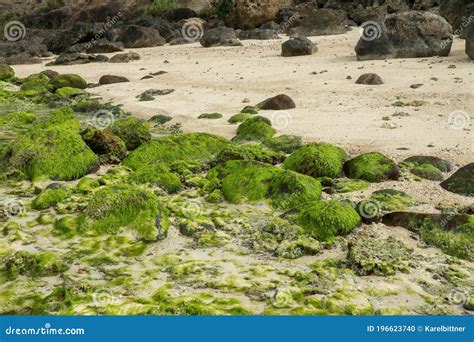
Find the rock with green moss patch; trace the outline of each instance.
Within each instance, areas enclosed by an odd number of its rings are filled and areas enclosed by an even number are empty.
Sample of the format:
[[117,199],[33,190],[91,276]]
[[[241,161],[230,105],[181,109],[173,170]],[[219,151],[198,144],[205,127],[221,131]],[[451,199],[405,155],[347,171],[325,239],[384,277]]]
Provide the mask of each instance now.
[[402,242],[392,237],[385,239],[377,239],[371,238],[367,239],[359,238],[349,244],[349,248],[347,256],[347,261],[349,265],[355,273],[361,276],[373,275],[386,276],[393,275],[399,272],[408,272],[412,264],[412,250]]
[[258,114],[259,110],[259,108],[254,106],[246,106],[239,112],[241,113],[245,113],[249,114],[254,115]]
[[170,171],[168,167],[164,164],[160,163],[156,163],[143,166],[135,171],[130,175],[130,180],[135,183],[142,184],[146,183],[151,184],[158,186],[162,188],[166,191],[170,193],[174,193],[179,191],[181,186],[181,182],[178,176]]
[[330,200],[310,203],[302,208],[302,209],[297,216],[297,223],[303,227],[308,234],[319,240],[329,240],[335,237],[348,234],[358,227],[361,221],[360,217],[355,210],[349,203],[340,201]]
[[319,182],[313,178],[267,164],[253,161],[236,161],[234,160],[217,166],[210,171],[207,177],[210,182],[221,189],[225,199],[229,202],[233,203],[252,202],[268,200],[273,206],[284,209],[289,209],[294,208],[310,201],[319,200],[321,193],[321,186]]
[[50,113],[46,119],[32,125],[30,129],[21,135],[7,147],[0,164],[9,171],[19,171],[25,174],[29,179],[34,180],[41,178],[48,178],[60,180],[71,180],[79,178],[96,169],[99,163],[97,157],[84,142],[79,133],[79,122],[74,117],[72,110],[68,108],[63,108]]
[[219,119],[223,117],[223,115],[219,113],[203,113],[198,116],[198,119]]
[[60,74],[52,79],[50,82],[54,89],[54,90],[65,87],[69,87],[73,88],[84,89],[87,87],[87,82],[80,76],[76,74]]
[[221,190],[217,189],[216,189],[206,196],[206,201],[210,203],[221,203],[223,199],[223,196]]
[[75,189],[74,191],[78,193],[85,194],[93,192],[93,190],[99,187],[100,185],[99,181],[96,179],[91,178],[87,177],[83,177],[77,184]]
[[257,144],[247,144],[243,145],[228,145],[217,155],[215,163],[222,163],[226,162],[230,160],[253,160],[262,162],[270,164],[279,164],[285,159],[285,155],[282,153],[273,151],[269,149],[264,146]]
[[273,137],[263,142],[266,146],[274,150],[284,152],[290,154],[294,152],[302,146],[302,141],[301,137],[296,136],[292,135],[281,135],[276,137]]
[[50,83],[50,79],[48,76],[41,73],[37,73],[39,74],[33,74],[24,79],[20,88],[22,91],[33,90],[40,90],[51,91],[53,88],[51,84]]
[[0,81],[6,81],[14,77],[15,75],[13,68],[6,64],[0,64]]
[[161,114],[157,114],[159,115],[155,115],[149,119],[148,118],[148,122],[155,124],[161,125],[166,123],[172,120],[174,118],[172,117],[167,115]]
[[0,127],[8,129],[15,128],[21,128],[26,125],[33,123],[37,118],[35,114],[30,112],[22,111],[15,112],[10,112],[6,114],[0,116]]
[[228,122],[232,124],[239,123],[243,122],[252,117],[252,115],[247,113],[240,113],[232,116],[228,119]]
[[146,241],[154,241],[167,235],[169,224],[165,210],[161,208],[157,197],[151,192],[135,185],[110,185],[100,189],[95,192],[85,210],[78,219],[78,223],[80,231],[102,234],[117,234],[121,228],[128,228],[135,232],[137,237]]
[[474,162],[464,166],[459,169],[450,177],[440,184],[443,188],[451,192],[462,195],[467,196],[474,197]]
[[118,164],[123,159],[124,159],[127,153],[127,146],[123,140],[108,129],[100,130],[93,128],[89,128],[81,133],[82,138],[92,151],[98,155],[102,164]]
[[61,273],[68,269],[68,267],[65,263],[58,259],[56,255],[48,252],[42,253],[32,253],[25,251],[17,251],[9,253],[4,259],[3,264],[9,276],[14,278],[19,275],[23,275],[33,277],[53,276]]
[[381,190],[374,191],[370,197],[373,200],[377,201],[379,204],[381,209],[388,211],[395,211],[404,210],[408,207],[416,205],[418,202],[405,192],[393,189],[383,189]]
[[334,180],[333,184],[329,185],[332,187],[332,191],[336,193],[346,193],[358,191],[361,191],[369,188],[370,183],[366,181],[362,180],[343,178],[339,178]]
[[85,91],[81,89],[77,88],[69,87],[63,87],[55,90],[55,94],[62,97],[73,97],[79,95],[85,94]]
[[147,164],[159,162],[163,163],[172,168],[176,163],[185,164],[204,165],[210,163],[222,149],[231,143],[225,139],[214,135],[202,133],[189,133],[183,134],[173,135],[152,140],[130,153],[123,162],[124,165],[133,169],[137,169]]
[[337,177],[341,175],[344,161],[347,156],[344,150],[338,147],[325,143],[311,143],[301,147],[287,158],[284,163],[285,168],[307,175],[314,177]]
[[255,116],[246,120],[240,124],[237,130],[237,134],[232,140],[237,142],[250,141],[263,141],[267,140],[271,138],[275,135],[276,131],[271,125],[270,120],[260,116]]
[[151,135],[149,125],[145,121],[135,118],[129,118],[122,120],[115,121],[114,125],[110,128],[113,133],[122,139],[125,143],[129,151],[135,150],[137,148],[141,145],[151,140]]
[[404,161],[405,163],[409,163],[417,165],[421,165],[426,164],[431,165],[436,168],[440,170],[442,172],[450,172],[452,169],[452,165],[449,161],[433,156],[413,156],[408,158],[407,157]]
[[442,181],[444,178],[441,171],[437,168],[429,164],[423,164],[412,167],[410,170],[411,173],[421,178],[433,181]]
[[64,200],[67,196],[67,189],[60,187],[56,189],[46,189],[36,196],[32,202],[32,208],[38,210],[49,209],[47,208],[53,207],[60,202]]
[[362,154],[348,161],[344,165],[344,171],[349,178],[365,180],[369,182],[381,182],[388,179],[397,180],[400,175],[400,171],[395,162],[382,154],[377,152],[372,152],[370,153]]

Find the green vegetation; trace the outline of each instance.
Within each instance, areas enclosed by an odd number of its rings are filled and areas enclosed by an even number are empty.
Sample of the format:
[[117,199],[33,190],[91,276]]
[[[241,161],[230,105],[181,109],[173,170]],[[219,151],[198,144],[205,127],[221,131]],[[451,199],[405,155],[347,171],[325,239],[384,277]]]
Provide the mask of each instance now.
[[157,16],[163,13],[164,11],[177,8],[176,7],[176,2],[173,0],[154,0],[151,4],[147,6],[145,10],[145,14],[148,15]]
[[223,115],[219,113],[204,113],[200,115],[199,114],[198,119],[219,119],[223,117]]
[[260,116],[254,116],[246,120],[240,124],[237,130],[237,135],[232,140],[238,142],[253,141],[259,141],[261,142],[272,138],[276,131],[274,128],[272,128],[270,120]]
[[292,135],[279,135],[281,136],[273,137],[263,142],[266,146],[274,150],[284,152],[290,154],[294,152],[302,146],[302,141],[301,137],[296,136]]
[[30,112],[22,111],[15,112],[11,112],[4,115],[0,116],[0,128],[21,128],[34,122],[37,118],[35,114]]
[[56,90],[60,88],[67,87],[73,88],[84,89],[87,87],[87,82],[80,76],[76,74],[61,74],[55,77],[50,81],[53,88]]
[[215,163],[223,163],[230,160],[253,160],[262,162],[270,164],[278,164],[282,162],[285,158],[284,154],[269,149],[264,146],[256,144],[234,145],[229,144],[229,145],[223,148],[221,152],[217,155]]
[[247,113],[240,113],[232,116],[228,119],[228,122],[232,124],[244,122],[246,120],[252,117],[252,115]]
[[151,135],[149,125],[148,123],[142,120],[130,117],[124,120],[120,120],[115,122],[111,128],[111,132],[121,138],[125,143],[129,151],[135,150],[141,145],[151,140]]
[[442,181],[444,178],[441,171],[437,168],[436,167],[429,164],[422,164],[413,167],[410,170],[411,173],[421,178],[433,181]]
[[133,182],[141,184],[147,183],[155,185],[161,187],[170,193],[174,193],[180,190],[181,184],[179,177],[170,171],[168,167],[165,164],[157,163],[143,166],[131,174],[130,179]]
[[384,189],[373,192],[370,198],[377,201],[380,205],[381,209],[388,211],[399,211],[404,210],[408,207],[416,205],[417,201],[410,196],[404,192],[392,189]]
[[230,12],[232,5],[232,0],[212,0],[210,4],[215,15],[221,19],[225,19]]
[[4,64],[0,64],[0,81],[7,81],[11,79],[15,76],[15,73],[13,69],[8,65]]
[[68,269],[67,265],[60,261],[54,253],[32,253],[25,251],[15,251],[10,253],[3,258],[3,263],[6,271],[9,277],[14,278],[19,275],[23,275],[31,277],[40,277],[57,275]]
[[41,210],[49,208],[54,206],[65,199],[67,195],[67,190],[63,188],[59,188],[57,189],[46,189],[41,192],[32,202],[32,206],[34,209]]
[[398,179],[400,172],[396,164],[392,160],[377,152],[372,152],[357,156],[357,157],[348,161],[344,165],[344,171],[349,178],[365,180],[369,182],[381,182],[388,179]]

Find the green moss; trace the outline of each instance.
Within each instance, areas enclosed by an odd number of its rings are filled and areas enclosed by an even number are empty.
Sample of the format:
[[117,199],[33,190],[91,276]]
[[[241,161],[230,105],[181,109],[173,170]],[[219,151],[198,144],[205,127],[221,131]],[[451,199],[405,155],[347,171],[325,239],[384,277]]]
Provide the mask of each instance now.
[[0,64],[0,81],[7,81],[11,79],[15,76],[15,73],[13,69],[8,65],[4,64]]
[[321,187],[319,182],[309,177],[266,164],[252,161],[230,161],[211,170],[208,175],[208,179],[213,183],[219,186],[226,200],[232,203],[240,203],[248,201],[252,202],[267,199],[274,206],[287,209],[300,205],[308,201],[319,199],[321,192]]
[[37,74],[33,74],[27,77],[23,82],[20,88],[23,91],[34,90],[47,91],[51,91],[52,87],[50,83],[50,79],[46,75],[39,73]]
[[61,74],[50,80],[51,84],[55,90],[60,88],[67,87],[82,89],[85,89],[87,86],[87,82],[80,76],[76,74]]
[[346,162],[344,166],[344,171],[349,178],[365,180],[369,182],[380,182],[389,179],[398,179],[400,172],[396,164],[392,160],[377,152],[372,152],[357,156],[357,157]]
[[207,196],[206,197],[206,201],[210,203],[218,203],[222,202],[222,198],[223,196],[222,192],[218,189],[217,189],[213,191]]
[[33,277],[53,276],[61,273],[68,269],[68,266],[58,259],[56,255],[52,253],[32,253],[25,251],[15,251],[7,255],[4,259],[4,266],[8,275],[13,278],[19,275],[23,275]]
[[4,115],[0,116],[0,128],[20,128],[26,125],[33,123],[36,119],[36,115],[33,113],[22,111],[16,112],[10,112]]
[[431,165],[427,164],[422,164],[414,167],[410,169],[410,172],[415,175],[424,179],[425,179],[433,181],[442,181],[444,178],[441,171],[437,168]]
[[270,164],[278,164],[282,162],[285,158],[284,154],[277,152],[271,150],[261,145],[256,144],[234,145],[229,145],[225,147],[218,155],[216,159],[216,163],[222,163],[226,162],[230,160],[253,160],[262,162]]
[[259,110],[259,108],[258,107],[250,106],[246,106],[239,112],[241,113],[245,113],[249,114],[254,115],[258,114]]
[[408,207],[416,205],[418,202],[405,192],[392,189],[384,189],[373,192],[370,198],[377,201],[380,205],[380,208],[387,211],[397,211],[404,210]]
[[129,151],[135,150],[137,148],[141,145],[151,140],[151,135],[149,125],[148,123],[142,120],[134,118],[126,118],[128,119],[116,121],[111,128],[112,132],[119,137],[124,141]]
[[166,165],[161,163],[156,163],[143,166],[131,174],[130,179],[133,182],[141,184],[148,183],[161,187],[170,193],[174,193],[180,190],[181,184],[179,177],[176,174],[172,173]]
[[80,95],[85,93],[85,91],[81,89],[77,88],[69,87],[64,87],[56,89],[55,94],[62,97],[70,97]]
[[342,149],[332,145],[324,143],[310,143],[300,148],[287,158],[284,163],[285,168],[304,174],[315,177],[338,177],[342,173],[343,163],[346,157],[346,153]]
[[219,113],[203,113],[198,116],[198,119],[219,119],[223,117],[223,115]]
[[346,193],[365,190],[365,189],[369,188],[369,183],[363,180],[355,180],[344,178],[339,178],[334,181],[333,188],[336,193]]
[[124,141],[116,135],[107,129],[100,130],[93,128],[89,128],[82,132],[81,131],[81,135],[86,144],[92,149],[92,151],[99,155],[102,163],[107,164],[116,164],[120,162],[126,156],[127,152],[127,147]]
[[240,124],[237,130],[237,135],[232,140],[237,142],[250,141],[264,141],[272,138],[274,134],[275,136],[276,130],[272,128],[270,120],[260,116],[255,116],[246,120]]
[[450,177],[439,185],[447,190],[461,195],[473,197],[474,195],[474,163],[471,163],[464,166],[459,169]]
[[99,181],[96,179],[91,178],[87,177],[83,177],[77,184],[75,190],[75,192],[83,194],[91,193],[95,189],[99,187],[100,185]]
[[273,137],[263,142],[266,146],[272,149],[277,151],[281,151],[289,154],[294,152],[302,146],[302,141],[301,137],[296,136],[292,135],[279,135],[281,136]]
[[86,145],[79,134],[79,124],[74,118],[72,112],[68,107],[51,112],[47,119],[34,124],[28,131],[22,134],[7,147],[5,154],[5,158],[0,162],[3,167],[11,171],[16,170],[23,172],[29,179],[36,180],[43,177],[61,180],[71,180],[79,178],[88,173],[98,166],[98,158]]
[[152,192],[143,189],[137,186],[129,185],[111,185],[100,189],[95,192],[83,214],[80,217],[78,222],[81,230],[85,232],[93,232],[101,234],[114,234],[118,232],[120,228],[126,227],[135,231],[138,237],[147,241],[153,241],[160,237],[164,232],[162,228],[168,228],[160,226],[160,218],[164,217],[164,210],[160,211],[158,199]]
[[297,217],[297,222],[312,236],[320,240],[328,240],[336,236],[348,234],[360,224],[360,217],[354,209],[348,202],[332,201],[323,201],[310,203],[303,208]]
[[349,250],[347,256],[347,261],[349,265],[357,274],[362,276],[371,275],[380,275],[384,276],[393,275],[399,271],[407,273],[411,265],[412,255],[412,251],[400,241],[390,237],[387,239],[358,239],[349,245]]
[[54,225],[53,233],[54,235],[66,238],[70,238],[77,234],[78,232],[78,227],[76,219],[72,217],[62,217],[55,222]]
[[144,165],[159,162],[163,163],[170,167],[176,162],[185,163],[197,163],[198,165],[208,163],[226,146],[230,144],[228,141],[220,137],[203,133],[191,133],[189,134],[180,134],[154,139],[148,143],[143,145],[128,155],[123,164],[133,169],[138,169]]
[[228,122],[232,124],[244,122],[246,120],[252,117],[252,115],[247,113],[240,113],[235,115],[234,115],[229,118],[228,121]]
[[32,202],[32,208],[37,210],[41,210],[53,207],[60,202],[64,200],[67,196],[67,190],[63,188],[59,188],[57,189],[46,189],[41,192]]
[[403,162],[418,165],[422,165],[426,164],[431,165],[436,168],[443,172],[447,172],[451,171],[452,167],[451,163],[449,161],[441,159],[437,157],[429,156],[411,156],[413,157],[406,158]]

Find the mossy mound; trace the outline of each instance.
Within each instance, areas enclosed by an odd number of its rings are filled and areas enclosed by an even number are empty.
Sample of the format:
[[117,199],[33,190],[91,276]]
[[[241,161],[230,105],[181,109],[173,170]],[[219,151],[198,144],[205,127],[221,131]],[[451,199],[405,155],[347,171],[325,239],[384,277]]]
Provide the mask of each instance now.
[[65,87],[69,87],[73,88],[84,89],[87,87],[87,82],[80,76],[76,74],[60,74],[52,79],[50,82],[54,89],[54,90]]
[[228,122],[232,124],[239,123],[243,122],[252,117],[252,115],[247,113],[240,113],[235,115],[234,115],[229,118],[228,121]]
[[255,116],[246,120],[240,124],[237,130],[237,134],[232,140],[237,142],[250,141],[258,141],[262,142],[271,138],[275,135],[276,131],[271,125],[270,120],[260,116]]
[[100,130],[93,128],[89,128],[84,131],[80,134],[85,142],[94,153],[98,154],[101,161],[101,163],[112,163],[110,164],[119,163],[123,159],[124,159],[127,153],[127,147],[124,141],[108,129]]
[[381,190],[374,191],[370,197],[373,200],[377,201],[380,206],[381,210],[391,211],[395,211],[404,210],[408,207],[416,205],[418,202],[405,192],[392,189],[383,189]]
[[173,135],[161,138],[155,139],[141,146],[129,154],[122,164],[136,170],[145,165],[160,162],[165,164],[170,167],[175,163],[195,163],[203,165],[211,162],[222,149],[230,144],[226,139],[214,135],[202,133],[191,133],[189,134],[183,134]]
[[241,113],[245,113],[249,114],[254,115],[258,114],[259,110],[259,108],[254,106],[246,106],[239,112]]
[[302,141],[301,137],[296,136],[292,135],[279,135],[281,136],[273,137],[263,142],[266,146],[274,150],[284,152],[290,154],[294,152],[302,146]]
[[77,88],[69,87],[63,87],[55,90],[55,94],[62,97],[73,97],[79,95],[85,94],[85,91],[81,89]]
[[0,64],[0,81],[7,81],[14,77],[15,75],[13,68],[6,64]]
[[244,145],[228,145],[220,152],[216,158],[216,163],[222,163],[226,162],[230,160],[252,160],[259,161],[264,163],[273,164],[278,164],[282,162],[285,158],[284,154],[269,149],[261,145],[255,144],[246,144]]
[[3,263],[6,271],[9,276],[14,278],[19,275],[23,275],[33,277],[53,276],[61,273],[68,269],[68,266],[63,262],[57,258],[57,256],[52,253],[32,253],[25,251],[15,251],[10,253],[4,257]]
[[23,173],[31,180],[36,180],[43,177],[60,180],[73,180],[81,177],[95,169],[98,165],[98,158],[83,141],[79,133],[79,123],[74,118],[72,110],[67,107],[53,112],[44,120],[35,124],[27,131],[21,135],[7,147],[3,157],[2,166],[10,171],[19,171]]
[[170,193],[174,193],[180,190],[181,182],[178,176],[170,171],[168,167],[164,164],[160,163],[156,163],[143,166],[131,174],[130,179],[133,182],[141,184],[147,183],[155,185],[164,189]]
[[135,150],[137,148],[141,145],[151,140],[151,135],[149,125],[148,123],[142,120],[135,118],[130,117],[124,120],[117,120],[111,128],[112,133],[113,133],[122,139],[125,143],[129,151]]
[[155,115],[149,119],[148,120],[149,123],[160,125],[164,124],[172,120],[174,118],[172,117],[167,115],[161,114],[157,114],[159,115]]
[[219,119],[223,117],[223,115],[219,113],[203,113],[198,116],[198,119]]
[[310,201],[319,200],[321,193],[321,186],[319,182],[313,178],[302,175],[267,164],[253,161],[238,161],[234,160],[217,166],[210,171],[207,177],[210,182],[221,189],[225,199],[231,203],[253,202],[267,199],[273,206],[284,209],[291,209]]
[[23,81],[20,88],[22,91],[33,90],[42,90],[51,91],[53,88],[51,84],[50,83],[50,78],[42,73],[37,73],[39,74],[33,74],[29,76],[25,79]]
[[317,178],[318,177],[337,177],[341,175],[344,161],[347,156],[344,150],[338,147],[325,143],[310,143],[300,148],[289,156],[284,163],[284,168]]
[[61,188],[51,189],[47,188],[40,193],[32,202],[32,208],[38,210],[49,209],[47,208],[53,207],[60,202],[64,200],[67,196],[67,189]]
[[437,168],[436,167],[429,164],[422,164],[413,167],[410,170],[411,173],[421,178],[433,181],[442,181],[444,178],[441,171]]
[[372,275],[387,276],[396,274],[398,272],[408,272],[411,266],[412,254],[413,251],[402,242],[391,237],[384,239],[366,239],[360,238],[349,244],[349,248],[347,256],[347,260],[348,264],[356,274],[363,276]]
[[18,111],[16,112],[11,112],[0,116],[0,127],[4,129],[21,128],[26,125],[33,123],[37,119],[36,114],[24,111]]
[[73,190],[78,193],[85,194],[93,192],[94,190],[100,186],[100,183],[98,179],[95,179],[87,177],[83,177],[77,184],[75,189]]
[[443,172],[450,172],[452,169],[452,164],[448,161],[437,157],[431,156],[411,156],[413,157],[406,158],[403,162],[417,165],[421,165],[426,164],[431,165],[436,168]]
[[308,234],[319,240],[329,240],[336,236],[345,235],[351,232],[360,224],[361,220],[359,216],[353,207],[349,203],[340,201],[330,200],[310,203],[301,210],[297,217],[297,223],[303,227]]
[[345,178],[337,178],[339,179],[335,179],[332,185],[332,190],[337,193],[346,193],[358,191],[361,191],[369,188],[370,183],[367,182],[363,180],[357,180]]
[[348,161],[344,165],[344,171],[349,178],[365,180],[369,182],[381,182],[388,179],[397,180],[400,175],[400,171],[395,162],[382,154],[377,152],[372,152],[370,153],[362,154]]
[[474,197],[474,163],[466,165],[458,170],[450,177],[446,180],[440,184],[443,188],[451,192],[466,196]]
[[167,215],[164,215],[165,210],[160,210],[157,196],[151,192],[134,185],[110,185],[96,191],[90,201],[84,212],[78,219],[78,226],[80,231],[102,234],[117,234],[121,228],[127,228],[133,230],[138,238],[148,241],[154,241],[161,237],[165,237],[168,229]]

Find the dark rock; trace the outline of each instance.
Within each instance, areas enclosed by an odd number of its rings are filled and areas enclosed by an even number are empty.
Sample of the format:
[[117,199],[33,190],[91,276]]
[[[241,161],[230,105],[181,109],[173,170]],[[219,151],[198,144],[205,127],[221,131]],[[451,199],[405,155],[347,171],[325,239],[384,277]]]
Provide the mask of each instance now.
[[304,37],[293,38],[288,40],[282,44],[282,51],[281,55],[285,57],[311,55],[317,50],[317,46],[310,40]]
[[159,31],[153,28],[149,27],[142,27],[134,25],[131,25],[121,29],[121,31],[119,35],[118,40],[122,42],[125,48],[137,48],[150,47],[161,46],[165,44],[166,40],[161,36]]
[[130,82],[128,78],[122,76],[110,75],[103,75],[99,80],[99,84],[104,85],[117,83]]
[[329,35],[342,34],[348,32],[347,21],[347,16],[344,11],[328,9],[321,9],[306,15],[300,24],[302,25],[289,30],[290,36],[314,36]]
[[288,96],[284,94],[281,94],[274,97],[270,98],[269,98],[257,105],[260,109],[267,110],[283,110],[295,108],[296,106],[295,102]]
[[193,43],[193,41],[185,38],[179,37],[181,38],[176,38],[171,40],[169,43],[171,45],[180,45]]
[[175,89],[149,89],[144,92],[136,96],[140,101],[153,101],[155,98],[155,96],[161,96],[169,94],[175,91],[173,90]]
[[474,4],[472,0],[441,0],[439,8],[439,14],[445,18],[451,24],[454,31],[456,35],[458,35],[462,38],[466,37],[468,33],[470,28],[474,27]]
[[474,163],[469,163],[471,164],[466,165],[458,170],[450,177],[446,180],[440,184],[443,188],[451,192],[465,196],[474,197]]
[[242,30],[238,32],[238,38],[242,40],[252,39],[259,40],[263,40],[280,39],[276,31],[271,29],[267,29],[257,28],[258,29],[248,30]]
[[162,114],[158,114],[150,118],[148,121],[149,122],[157,124],[163,124],[172,120],[173,118],[170,116]]
[[198,17],[198,14],[194,11],[188,8],[178,8],[174,9],[168,10],[163,14],[162,18],[163,18],[169,21],[178,21],[191,18]]
[[127,149],[125,144],[123,140],[109,130],[107,129],[101,130],[90,128],[81,133],[81,134],[84,141],[89,147],[92,151],[98,155],[102,164],[106,163],[115,164],[119,163],[125,157],[127,153]]
[[387,214],[382,217],[382,223],[388,226],[399,226],[417,232],[424,223],[428,221],[436,225],[446,231],[452,230],[454,228],[468,223],[471,215],[459,214],[436,214],[424,213],[404,212],[398,211],[400,212],[392,212]]
[[87,43],[82,43],[76,44],[68,48],[66,52],[78,52],[99,53],[110,53],[114,52],[123,51],[124,47],[122,42],[112,42],[105,38],[100,38],[102,39],[92,41]]
[[236,33],[233,29],[225,27],[218,27],[213,29],[205,31],[200,41],[201,45],[204,47],[227,46],[241,46],[242,44],[237,38]]
[[30,38],[30,40],[26,37],[20,41],[12,42],[6,42],[0,41],[0,57],[4,57],[8,64],[33,64],[41,62],[40,57],[48,57],[52,55],[47,49],[46,45],[42,44],[40,39],[36,38]]
[[470,28],[466,38],[466,50],[465,48],[466,53],[472,61],[473,59],[474,61],[474,26],[473,24]]
[[413,156],[408,158],[407,158],[403,161],[407,163],[412,163],[417,165],[421,165],[426,164],[431,165],[443,172],[448,172],[452,171],[453,166],[452,165],[449,161],[433,156]]
[[440,56],[447,56],[450,51],[452,43],[452,29],[448,22],[443,18],[437,15],[427,12],[423,12],[411,11],[388,15],[380,25],[376,23],[371,23],[364,27],[364,32],[355,49],[358,60],[382,59],[391,58],[410,58]]
[[125,52],[127,53],[123,53],[117,54],[110,58],[108,62],[111,63],[127,63],[134,60],[138,60],[140,59],[140,55],[138,53],[130,52]]
[[104,55],[96,55],[82,54],[78,52],[74,53],[63,53],[58,56],[56,60],[47,64],[48,65],[66,65],[83,64],[95,62],[107,62],[109,58]]
[[356,84],[371,85],[380,85],[384,83],[382,80],[382,78],[378,75],[374,73],[367,73],[362,75],[357,79]]

